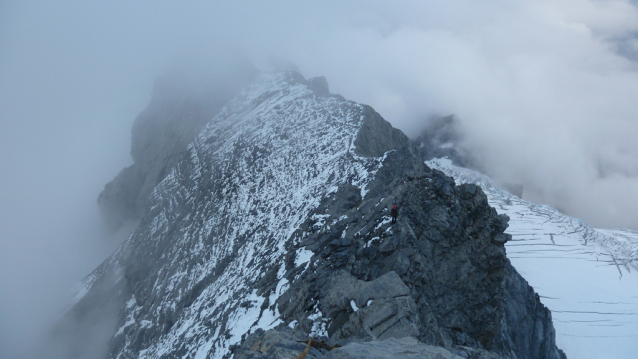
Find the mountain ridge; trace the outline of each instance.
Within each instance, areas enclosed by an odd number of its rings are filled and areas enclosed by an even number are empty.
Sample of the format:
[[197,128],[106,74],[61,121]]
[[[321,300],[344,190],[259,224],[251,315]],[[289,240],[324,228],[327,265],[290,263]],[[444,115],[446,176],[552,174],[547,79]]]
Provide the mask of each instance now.
[[[330,94],[324,78],[306,80],[294,71],[262,74],[231,100],[204,126],[163,179],[152,190],[138,228],[118,250],[84,281],[83,293],[67,315],[61,331],[73,334],[95,319],[102,308],[118,319],[103,329],[108,344],[102,356],[114,358],[143,357],[209,357],[269,355],[268,350],[280,350],[276,345],[258,353],[242,346],[265,332],[280,332],[292,324],[294,333],[327,335],[337,342],[375,341],[386,333],[394,333],[394,337],[414,334],[425,343],[459,351],[462,346],[479,355],[498,355],[508,358],[528,357],[557,358],[564,357],[555,345],[550,314],[506,259],[504,247],[507,218],[497,216],[480,189],[472,185],[456,186],[452,179],[424,165],[414,144],[369,107]],[[374,282],[392,275],[393,288],[407,286],[410,295],[369,302],[359,302],[356,310],[331,301],[332,294],[319,289],[328,282],[339,292],[345,283]],[[366,326],[383,310],[389,310],[394,321],[383,333]],[[529,324],[514,328],[511,313],[532,316],[529,325],[545,328],[527,333]],[[388,226],[387,206],[399,203],[402,217],[395,227]],[[74,347],[74,358],[86,355],[85,349]]]

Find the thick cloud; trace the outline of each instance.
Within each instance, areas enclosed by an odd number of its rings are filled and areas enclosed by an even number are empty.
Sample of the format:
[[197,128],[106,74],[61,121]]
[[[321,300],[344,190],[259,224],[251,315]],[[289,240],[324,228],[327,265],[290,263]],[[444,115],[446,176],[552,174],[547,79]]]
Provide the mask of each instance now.
[[638,109],[635,98],[638,89],[637,54],[638,12],[634,4],[624,1],[451,1],[442,3],[408,2],[341,7],[340,21],[322,31],[308,31],[311,43],[289,49],[287,54],[304,72],[327,74],[333,89],[351,98],[371,104],[395,125],[412,135],[430,115],[456,114],[464,124],[468,148],[474,150],[489,174],[505,182],[524,183],[525,198],[557,207],[571,215],[584,218],[596,226],[638,228],[634,214],[638,212],[638,143],[634,139],[638,131]]
[[223,69],[220,52],[242,52],[261,69],[296,66],[307,77],[326,75],[332,91],[373,106],[388,120],[410,135],[416,135],[430,116],[454,114],[461,119],[466,136],[465,146],[472,149],[490,174],[502,181],[525,184],[525,198],[552,205],[597,226],[638,228],[638,141],[638,106],[635,99],[638,92],[638,12],[635,2],[594,0],[362,1],[289,1],[273,3],[240,1],[175,2],[169,1],[126,2],[44,1],[4,2],[0,4],[0,241],[0,347],[15,357],[63,310],[69,288],[110,252],[115,243],[104,243],[94,202],[103,185],[131,161],[128,154],[131,122],[149,101],[153,78],[167,67],[192,62]]

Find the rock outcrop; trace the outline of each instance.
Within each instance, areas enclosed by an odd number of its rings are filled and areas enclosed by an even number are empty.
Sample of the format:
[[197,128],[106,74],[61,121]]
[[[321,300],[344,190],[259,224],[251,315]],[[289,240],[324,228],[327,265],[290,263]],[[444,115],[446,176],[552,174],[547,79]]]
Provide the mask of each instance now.
[[[325,78],[306,80],[295,72],[262,74],[204,125],[191,143],[175,158],[149,194],[138,228],[120,248],[83,283],[86,293],[68,313],[66,331],[79,331],[92,314],[107,306],[117,308],[117,324],[110,329],[106,358],[169,358],[176,357],[295,358],[305,349],[309,334],[324,343],[309,351],[306,358],[328,358],[389,357],[400,355],[428,358],[537,358],[558,359],[563,357],[555,344],[551,315],[521,276],[510,265],[505,252],[507,217],[497,215],[478,186],[470,185],[456,186],[451,178],[426,166],[413,143],[370,108],[329,93]],[[389,210],[395,203],[399,208],[398,224],[390,224]],[[130,185],[123,176],[119,189]],[[99,295],[107,289],[108,299]]]
[[[314,303],[326,317],[327,337],[336,341],[358,335],[373,340],[391,337],[415,336],[424,343],[451,348],[462,346],[488,350],[508,358],[559,358],[563,355],[555,346],[551,314],[539,301],[532,289],[510,264],[503,245],[510,237],[504,233],[509,218],[497,215],[480,189],[473,185],[455,186],[453,179],[426,167],[414,172],[401,172],[411,151],[398,151],[389,153],[370,188],[383,187],[385,192],[379,190],[376,196],[370,195],[351,208],[343,208],[344,199],[352,196],[343,191],[338,192],[319,206],[317,212],[329,216],[320,230],[309,220],[301,230],[308,235],[298,245],[315,252],[308,269],[297,279],[291,278],[292,288],[278,299],[278,308],[287,322],[297,320],[304,331],[313,332],[305,317],[313,315],[310,310],[300,312],[300,308],[313,308]],[[410,292],[410,300],[379,306],[377,313],[391,313],[382,329],[372,330],[368,327],[351,323],[366,323],[360,319],[366,307],[361,298],[367,298],[367,291],[352,283],[344,285],[349,291],[331,289],[335,281],[343,281],[343,270],[359,280],[368,281],[370,286],[391,273],[399,276]],[[325,290],[339,292],[344,299],[339,306],[323,304],[332,302]],[[390,225],[389,209],[394,203],[400,207],[398,224]],[[362,308],[356,311],[342,302],[352,297],[353,307]],[[391,173],[401,175],[388,184],[384,183]],[[401,299],[403,291],[386,290]],[[418,327],[418,335],[412,332],[412,327]],[[292,273],[297,273],[296,268],[286,268]],[[412,315],[415,303],[418,315]]]
[[[412,358],[417,359],[500,359],[501,357],[483,350],[479,350],[467,347],[462,347],[450,351],[441,347],[424,344],[411,337],[404,337],[400,338],[393,338],[381,341],[353,341],[341,347],[331,348],[322,342],[313,342],[304,359],[368,359],[372,358],[379,359]],[[296,336],[291,330],[283,329],[279,331],[271,330],[266,332],[259,330],[247,339],[241,347],[235,350],[234,359],[258,358],[281,359],[299,359],[298,353],[305,351],[303,336]]]

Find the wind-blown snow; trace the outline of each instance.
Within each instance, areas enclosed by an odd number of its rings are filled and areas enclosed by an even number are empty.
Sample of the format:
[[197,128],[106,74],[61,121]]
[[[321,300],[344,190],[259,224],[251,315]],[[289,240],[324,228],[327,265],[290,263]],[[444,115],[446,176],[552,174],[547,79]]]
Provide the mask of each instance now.
[[457,183],[473,183],[479,185],[486,194],[489,202],[500,214],[506,214],[510,217],[509,228],[505,231],[512,235],[512,240],[506,243],[508,257],[519,272],[540,295],[544,304],[551,310],[557,337],[557,345],[564,350],[568,358],[627,358],[637,358],[638,349],[638,232],[618,229],[593,229],[582,220],[569,217],[546,205],[538,205],[523,200],[500,189],[487,177],[475,171],[455,166],[447,159],[433,159],[425,164],[454,178]]
[[[244,334],[259,328],[267,329],[281,323],[275,301],[289,285],[284,277],[284,246],[287,241],[299,242],[304,234],[297,230],[325,198],[347,181],[364,191],[381,165],[383,158],[363,158],[354,153],[354,142],[363,121],[364,107],[336,96],[318,97],[290,72],[262,74],[252,85],[227,104],[190,145],[184,158],[153,191],[140,226],[109,261],[112,271],[119,266],[136,275],[147,272],[148,278],[141,278],[138,298],[147,298],[145,308],[125,308],[126,325],[117,334],[124,336],[118,358],[138,356],[130,341],[143,329],[140,323],[149,320],[154,328],[167,328],[167,321],[173,320],[165,333],[139,353],[139,358],[155,358],[179,352],[180,356],[220,358],[228,352],[228,347],[239,342]],[[258,295],[252,288],[270,270],[277,270],[275,291]],[[295,263],[300,264],[310,261],[311,253],[299,251]],[[126,258],[131,255],[145,259],[139,263],[127,263]],[[318,214],[314,220],[320,222],[324,219]],[[260,309],[267,300],[267,309]],[[319,324],[318,331],[326,329]]]

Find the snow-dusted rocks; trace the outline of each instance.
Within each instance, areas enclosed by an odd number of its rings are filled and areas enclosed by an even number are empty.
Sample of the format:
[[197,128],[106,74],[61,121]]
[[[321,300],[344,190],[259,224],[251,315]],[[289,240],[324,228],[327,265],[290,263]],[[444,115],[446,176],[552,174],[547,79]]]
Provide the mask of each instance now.
[[[286,288],[282,260],[294,233],[323,198],[347,183],[356,186],[364,196],[367,184],[381,165],[381,158],[363,156],[372,151],[366,148],[358,152],[355,142],[361,126],[374,127],[377,120],[366,118],[375,113],[369,108],[328,94],[313,80],[308,82],[295,72],[263,74],[230,102],[209,122],[150,196],[140,225],[132,235],[86,284],[90,289],[71,312],[85,305],[96,291],[108,287],[119,295],[121,321],[112,339],[111,354],[115,357],[158,357],[164,355],[194,355],[199,352],[224,354],[228,346],[239,342],[242,335],[252,327],[269,328],[280,323],[274,301]],[[369,148],[385,152],[398,145],[390,141]],[[262,286],[270,285],[271,279],[278,283],[274,292]],[[134,296],[137,305],[125,306]],[[121,328],[128,322],[126,318],[134,318],[134,323]]]
[[[262,74],[221,109],[188,144],[149,195],[140,224],[128,240],[83,283],[83,291],[59,331],[90,333],[96,322],[103,323],[93,335],[109,345],[98,355],[87,355],[81,345],[73,348],[72,357],[149,358],[191,358],[258,357],[272,350],[293,355],[300,345],[296,340],[309,334],[324,338],[331,345],[412,336],[427,344],[510,358],[559,358],[549,312],[507,261],[502,241],[506,222],[488,204],[484,193],[474,185],[455,186],[452,179],[425,166],[412,143],[370,108],[329,93],[325,78],[306,80],[294,71]],[[399,222],[391,226],[388,209],[394,202],[400,206]],[[275,339],[286,345],[271,345]]]
[[169,71],[156,78],[150,103],[136,118],[132,128],[131,155],[135,163],[124,169],[107,185],[98,198],[98,205],[107,222],[113,229],[118,229],[126,220],[137,220],[144,215],[147,201],[156,185],[165,178],[179,161],[181,155],[213,116],[217,114],[224,105],[241,90],[257,75],[257,70],[250,65],[239,60],[234,65],[227,68],[223,76],[212,74],[189,75],[187,70]]
[[[465,347],[488,350],[507,358],[560,358],[561,354],[554,344],[554,332],[549,311],[543,306],[525,281],[512,267],[506,257],[502,241],[498,241],[507,225],[506,217],[498,216],[481,190],[473,185],[455,186],[454,181],[440,172],[423,167],[418,171],[401,172],[401,159],[409,158],[408,152],[397,151],[389,154],[371,184],[372,188],[390,172],[396,175],[378,196],[367,195],[359,205],[335,213],[335,205],[340,202],[338,193],[321,204],[317,211],[328,215],[318,228],[311,219],[300,228],[305,238],[299,245],[315,253],[306,269],[289,268],[291,287],[277,302],[284,322],[295,322],[295,329],[302,332],[328,336],[330,344],[342,345],[351,340],[376,340],[396,336],[405,336],[411,324],[419,327],[418,339],[424,343],[451,348]],[[365,297],[365,289],[351,295],[357,286],[353,283],[350,291],[341,289],[344,302],[325,308],[324,304],[333,302],[330,289],[344,270],[371,285],[385,274],[394,272],[410,290],[410,299],[416,303],[416,318],[410,315],[410,303],[396,303],[388,313],[386,326],[380,332],[365,326],[365,318],[361,321],[362,309],[354,310],[346,299]],[[389,209],[394,203],[400,208],[398,224],[390,225]],[[357,308],[364,308],[365,300],[355,300]],[[321,317],[312,316],[315,309],[320,309]]]

